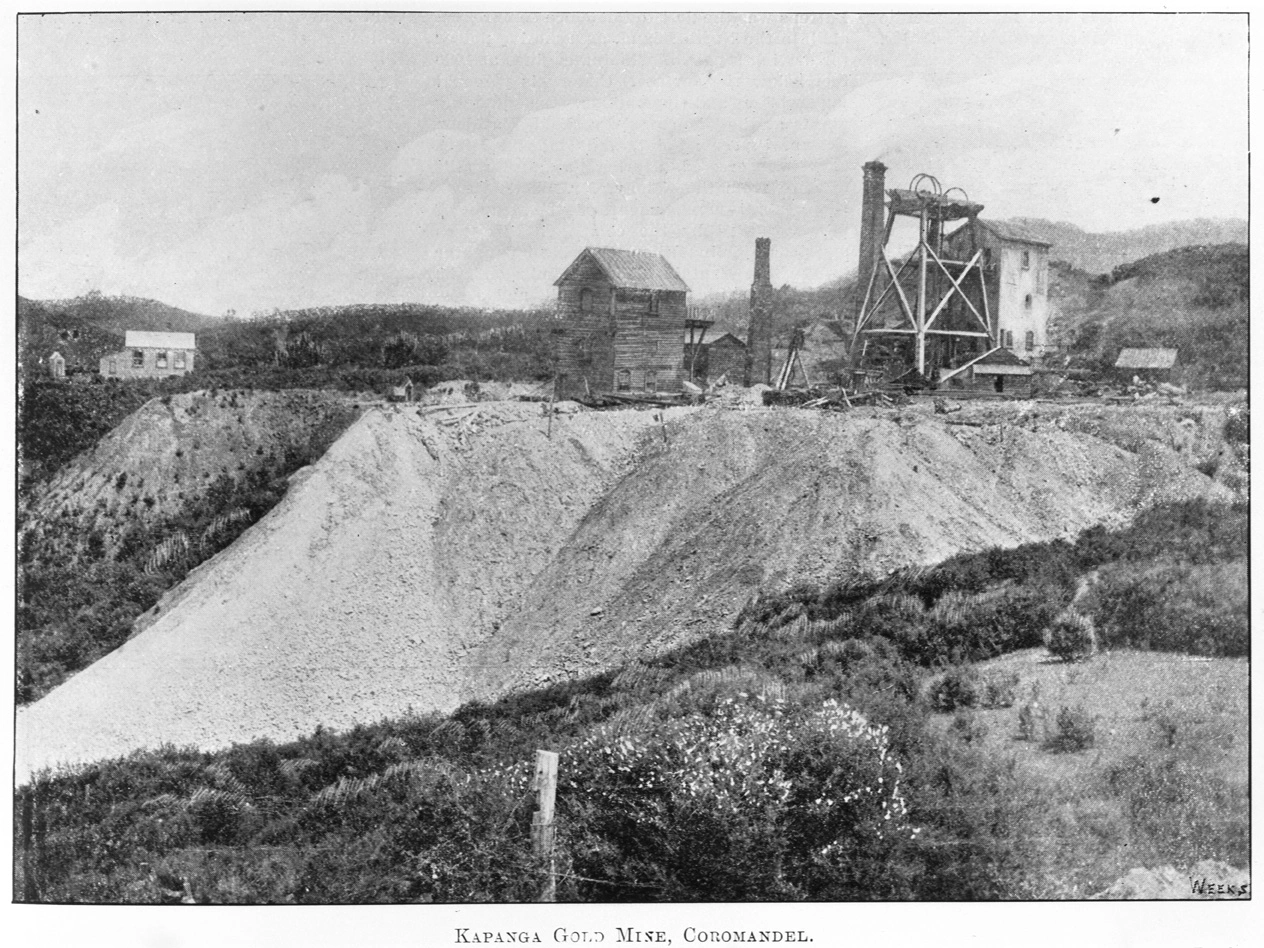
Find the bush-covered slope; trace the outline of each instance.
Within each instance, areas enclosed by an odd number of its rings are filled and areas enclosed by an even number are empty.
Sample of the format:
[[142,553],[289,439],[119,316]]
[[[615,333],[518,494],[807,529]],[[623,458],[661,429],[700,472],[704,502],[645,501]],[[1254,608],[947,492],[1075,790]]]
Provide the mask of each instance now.
[[[227,391],[171,394],[149,400],[83,454],[28,490],[19,512],[19,590],[17,621],[18,702],[34,700],[71,674],[121,644],[130,633],[133,621],[200,563],[228,545],[284,497],[290,474],[319,457],[360,412],[354,401],[329,393],[293,391],[278,393]],[[50,385],[27,392],[32,401],[49,395],[64,411],[46,410],[49,420],[63,422],[68,433],[43,431],[52,450],[93,428],[149,389],[142,385],[110,386]],[[67,406],[83,407],[82,417],[65,412]],[[97,393],[99,400],[69,398]]]
[[1050,282],[1055,307],[1053,340],[1064,348],[1074,364],[1105,372],[1111,369],[1122,347],[1179,348],[1177,380],[1194,388],[1244,389],[1249,383],[1249,257],[1246,245],[1228,244],[1180,248],[1118,267],[1108,275],[1091,279],[1082,272],[1056,266]]

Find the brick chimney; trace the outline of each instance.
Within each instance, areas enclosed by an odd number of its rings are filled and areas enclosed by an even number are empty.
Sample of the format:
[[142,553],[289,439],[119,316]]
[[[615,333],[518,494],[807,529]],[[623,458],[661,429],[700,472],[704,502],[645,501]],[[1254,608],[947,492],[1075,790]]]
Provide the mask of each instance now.
[[772,286],[770,278],[770,248],[771,242],[769,238],[756,238],[754,280],[751,290],[744,383],[747,387],[756,384],[771,384],[772,338]]
[[[875,265],[881,259],[880,252],[885,236],[884,226],[885,178],[886,165],[875,159],[863,165],[864,175],[860,239],[858,279],[855,304],[855,317],[858,322],[866,290]],[[883,285],[881,275],[875,285],[875,291]]]

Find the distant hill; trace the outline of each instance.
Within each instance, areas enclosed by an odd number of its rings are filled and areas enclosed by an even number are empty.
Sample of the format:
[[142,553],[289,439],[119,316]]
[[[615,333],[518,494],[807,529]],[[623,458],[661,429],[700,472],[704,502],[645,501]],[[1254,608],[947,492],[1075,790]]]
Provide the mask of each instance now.
[[1053,244],[1051,259],[1065,262],[1077,269],[1092,273],[1108,273],[1118,266],[1179,247],[1248,242],[1248,225],[1246,221],[1227,219],[1200,219],[1152,225],[1130,231],[1091,233],[1073,224],[1034,218],[1012,218],[1008,221]]

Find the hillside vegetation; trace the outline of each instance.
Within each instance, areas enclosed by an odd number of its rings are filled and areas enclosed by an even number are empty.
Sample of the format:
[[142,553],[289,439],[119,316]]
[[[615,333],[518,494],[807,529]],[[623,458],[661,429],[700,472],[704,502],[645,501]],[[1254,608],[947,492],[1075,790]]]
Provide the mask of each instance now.
[[1055,342],[1063,347],[1072,364],[1102,372],[1110,371],[1122,347],[1166,347],[1180,350],[1174,379],[1196,389],[1241,389],[1249,385],[1249,255],[1246,245],[1230,244],[1214,246],[1183,247],[1118,267],[1099,278],[1059,266],[1050,278],[1056,306],[1053,329]]
[[[125,641],[135,619],[202,562],[230,544],[285,496],[289,475],[318,458],[359,414],[359,406],[349,399],[318,392],[253,393],[230,391],[167,395],[149,400],[86,452],[28,491],[18,512],[17,702],[30,702]],[[146,386],[58,386],[38,387],[27,396],[37,400],[50,388],[64,406],[67,394],[99,392],[120,396],[104,405],[83,400],[84,413],[99,420],[146,392]]]
[[[19,794],[14,832],[30,842],[15,882],[28,901],[229,902],[531,901],[538,897],[548,868],[531,856],[529,766],[537,747],[559,751],[557,897],[585,901],[1079,898],[1105,889],[1137,863],[1189,867],[1206,858],[1246,865],[1249,821],[1244,745],[1245,664],[1225,657],[1201,671],[1216,687],[1175,694],[1169,657],[1118,650],[1154,647],[1202,656],[1242,656],[1247,650],[1247,511],[1194,502],[1149,510],[1124,530],[1089,529],[1077,538],[954,557],[940,566],[793,590],[752,601],[729,629],[598,674],[439,715],[412,715],[339,733],[322,729],[287,744],[258,741],[211,753],[168,747],[40,778]],[[994,739],[966,705],[947,728],[926,674],[1038,647],[1054,616],[1075,602],[1115,654],[1075,666],[1010,665],[984,671]],[[1059,668],[1127,698],[1096,726],[1094,755],[1036,743],[1011,750],[1024,731],[1017,696]],[[1122,606],[1143,589],[1165,616],[1183,616],[1160,630]],[[1078,594],[1091,574],[1099,575],[1092,603]],[[1200,592],[1213,575],[1220,578],[1217,598]],[[1067,696],[1079,693],[1068,672],[1061,673]],[[1156,571],[1186,577],[1155,584]]]

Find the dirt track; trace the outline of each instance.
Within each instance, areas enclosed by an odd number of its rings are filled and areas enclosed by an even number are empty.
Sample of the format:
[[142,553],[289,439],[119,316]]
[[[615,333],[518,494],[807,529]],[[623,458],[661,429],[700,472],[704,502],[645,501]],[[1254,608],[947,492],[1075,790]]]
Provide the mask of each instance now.
[[213,748],[262,736],[278,740],[417,710],[450,709],[462,701],[591,671],[726,627],[752,592],[854,572],[883,573],[903,564],[935,562],[956,552],[1075,533],[1091,523],[1122,520],[1144,503],[1175,496],[1228,494],[1166,445],[1150,440],[1135,453],[1053,423],[951,425],[925,411],[858,411],[843,415],[794,410],[670,409],[665,433],[650,411],[579,413],[556,418],[550,440],[538,404],[492,403],[419,417],[415,408],[371,410],[318,463],[300,473],[285,500],[230,548],[197,570],[160,605],[137,637],[18,714],[18,780],[36,766],[96,759],[166,742]]

